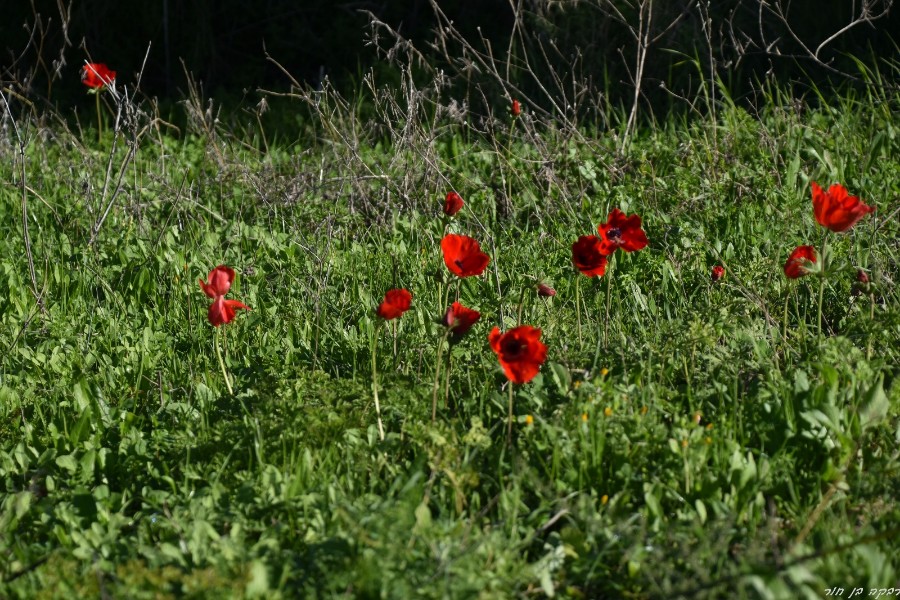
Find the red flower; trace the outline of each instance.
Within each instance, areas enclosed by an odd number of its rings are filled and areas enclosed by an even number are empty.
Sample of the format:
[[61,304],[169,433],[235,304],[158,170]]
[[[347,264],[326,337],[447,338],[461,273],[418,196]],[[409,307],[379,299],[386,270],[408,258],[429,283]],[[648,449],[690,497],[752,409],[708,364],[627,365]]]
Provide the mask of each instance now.
[[227,300],[223,297],[229,291],[235,275],[234,270],[224,265],[219,265],[208,274],[208,282],[204,282],[201,278],[199,282],[202,290],[208,297],[215,299],[208,309],[208,320],[215,327],[228,323],[234,319],[237,309],[251,310],[250,308],[237,300]]
[[101,89],[110,84],[116,79],[116,72],[109,69],[105,63],[87,63],[82,67],[81,74],[81,79],[84,84],[90,88],[95,89]]
[[611,255],[616,249],[620,248],[627,252],[640,250],[648,245],[647,237],[641,227],[641,217],[635,214],[628,217],[616,207],[610,214],[606,223],[598,226],[598,230],[602,238],[602,254]]
[[863,269],[858,269],[856,279],[858,283],[864,284],[868,284],[870,280],[868,275]]
[[521,105],[519,101],[514,99],[511,104],[510,111],[513,117],[518,117],[521,113]]
[[405,289],[392,289],[385,293],[383,302],[377,307],[377,315],[385,319],[390,320],[399,317],[410,308],[412,297],[411,293]]
[[849,196],[847,189],[839,184],[834,184],[825,193],[816,182],[812,182],[812,199],[815,218],[819,224],[835,232],[842,232],[852,227],[864,216],[874,211],[875,207],[866,205],[857,196]]
[[717,265],[712,268],[711,275],[711,281],[714,282],[721,280],[725,273],[724,267],[720,265]]
[[497,355],[500,363],[508,379],[515,383],[528,383],[538,374],[541,364],[546,360],[547,348],[540,340],[541,330],[527,325],[523,325],[509,330],[502,335],[496,325],[489,335],[490,346]]
[[479,312],[461,305],[459,302],[454,302],[447,310],[444,319],[444,325],[448,327],[452,331],[455,336],[462,336],[476,323],[481,316]]
[[472,238],[464,235],[448,234],[442,239],[441,244],[445,265],[455,274],[460,277],[476,276],[482,274],[490,261],[490,257],[481,251],[479,243]]
[[601,249],[602,245],[601,239],[593,235],[582,236],[572,245],[572,261],[575,267],[585,275],[589,277],[602,276],[605,272],[607,264],[607,259]]
[[787,278],[795,279],[807,275],[812,271],[811,266],[817,263],[816,251],[813,246],[805,245],[807,246],[799,246],[793,250],[784,266],[784,272]]
[[464,206],[464,202],[461,196],[453,190],[447,194],[444,202],[443,211],[447,216],[453,216],[459,212]]
[[556,295],[556,290],[550,286],[542,282],[537,285],[537,292],[539,296],[544,297],[551,297]]

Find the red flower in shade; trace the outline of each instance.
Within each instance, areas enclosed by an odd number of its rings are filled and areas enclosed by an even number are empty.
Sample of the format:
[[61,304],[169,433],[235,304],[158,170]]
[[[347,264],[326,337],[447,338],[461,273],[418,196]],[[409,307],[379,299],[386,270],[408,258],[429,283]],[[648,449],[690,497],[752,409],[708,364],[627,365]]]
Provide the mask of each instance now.
[[478,321],[481,315],[478,311],[466,307],[458,302],[454,302],[447,310],[443,321],[444,325],[450,329],[455,336],[462,336]]
[[201,288],[207,296],[214,299],[208,310],[208,320],[215,327],[228,323],[234,319],[237,309],[251,310],[247,306],[236,300],[226,300],[224,297],[229,291],[235,275],[234,270],[224,265],[219,265],[209,273],[207,282],[199,280]]
[[799,246],[793,250],[784,266],[784,272],[787,278],[795,279],[806,275],[812,272],[811,266],[817,263],[817,256],[814,246],[804,245],[806,246]]
[[411,293],[405,289],[392,289],[385,293],[384,299],[378,307],[376,313],[381,317],[387,320],[391,320],[399,317],[410,308],[412,297]]
[[508,379],[515,383],[528,383],[538,374],[541,364],[546,360],[547,348],[540,340],[541,330],[527,325],[523,325],[509,330],[501,334],[496,325],[489,335],[490,346],[497,355],[500,363]]
[[453,216],[459,212],[464,206],[464,202],[461,196],[453,190],[447,194],[444,202],[443,209],[444,214],[448,216]]
[[550,286],[542,282],[537,285],[537,292],[540,297],[551,297],[556,295],[556,290]]
[[598,226],[598,230],[602,238],[602,246],[601,250],[603,254],[609,255],[619,248],[627,252],[640,250],[648,245],[647,237],[641,227],[641,217],[635,214],[628,217],[616,207],[610,214],[606,223]]
[[510,111],[513,117],[518,117],[521,113],[521,105],[519,101],[514,99],[511,104]]
[[602,250],[602,241],[596,236],[591,235],[587,236],[582,236],[572,245],[572,261],[575,267],[585,275],[589,277],[602,276],[605,272],[607,264],[607,259]]
[[725,271],[724,267],[720,265],[717,265],[712,268],[711,275],[711,281],[716,282],[720,280],[724,277]]
[[481,251],[479,243],[471,237],[455,234],[448,234],[441,240],[444,261],[450,271],[460,277],[476,276],[482,274],[490,261],[490,257]]
[[81,79],[84,84],[90,88],[99,90],[112,83],[116,76],[116,72],[111,70],[104,63],[87,63],[82,67],[81,74]]
[[875,210],[874,206],[865,205],[857,196],[849,196],[847,189],[839,184],[834,184],[825,193],[816,182],[811,182],[814,216],[819,224],[835,232],[842,232],[852,227],[862,218]]

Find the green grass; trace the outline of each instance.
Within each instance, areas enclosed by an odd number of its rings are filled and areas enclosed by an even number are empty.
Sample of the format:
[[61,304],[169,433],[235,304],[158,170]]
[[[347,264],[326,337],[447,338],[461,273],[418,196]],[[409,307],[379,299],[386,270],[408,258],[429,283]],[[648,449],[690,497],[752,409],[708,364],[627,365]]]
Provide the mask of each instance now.
[[[716,122],[672,118],[642,131],[621,156],[611,132],[568,134],[525,118],[511,130],[503,117],[490,133],[439,118],[399,140],[376,112],[371,130],[353,121],[357,108],[326,104],[298,141],[284,140],[249,123],[176,137],[165,130],[144,137],[94,245],[87,244],[99,214],[112,136],[97,148],[96,131],[79,136],[41,120],[26,132],[29,227],[43,311],[34,296],[25,257],[15,137],[4,134],[0,195],[0,596],[37,598],[114,597],[508,598],[821,597],[828,588],[890,588],[900,581],[900,456],[900,292],[898,96],[865,97],[848,94],[830,106],[783,105],[774,93],[755,115],[725,104]],[[822,230],[813,219],[808,183],[842,183],[878,209],[847,234],[832,235],[823,309],[824,336],[816,328],[819,279],[786,280],[781,267],[796,244],[821,244]],[[506,446],[506,384],[486,337],[494,324],[513,326],[521,309],[521,322],[540,327],[550,355],[536,380],[515,388],[515,445]],[[641,215],[651,245],[631,255],[618,252],[608,277],[588,281],[570,266],[571,243],[592,232],[614,206]],[[493,261],[484,275],[457,283],[442,263],[440,201],[452,186],[468,203],[448,227],[479,239]],[[431,423],[432,386],[447,285],[483,318],[452,351],[449,403]],[[198,279],[222,262],[239,272],[230,295],[253,308],[220,330],[235,394],[226,392]],[[410,289],[414,307],[392,326],[378,327],[373,309],[392,286]],[[371,386],[371,343],[375,333],[385,441],[378,440]],[[533,291],[538,280],[553,284],[559,295],[543,300]],[[857,268],[869,272],[872,287],[855,293]],[[115,149],[112,183],[128,148],[122,141]],[[727,268],[721,283],[709,282],[715,264]],[[576,314],[576,283],[582,300],[580,331]],[[612,308],[605,324],[607,285]]]

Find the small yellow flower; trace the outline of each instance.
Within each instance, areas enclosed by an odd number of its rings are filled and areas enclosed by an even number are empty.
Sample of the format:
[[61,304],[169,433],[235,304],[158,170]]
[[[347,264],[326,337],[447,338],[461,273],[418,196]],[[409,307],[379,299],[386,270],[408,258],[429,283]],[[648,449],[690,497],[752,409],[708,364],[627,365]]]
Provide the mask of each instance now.
[[706,430],[711,430],[713,429],[713,425],[712,423],[708,423],[706,426]]
[[709,445],[712,443],[712,438],[708,436],[704,440],[706,444]]
[[601,505],[605,505],[607,504],[609,499],[608,495],[605,494],[601,497],[600,502],[601,500]]
[[698,412],[695,412],[693,416],[693,420],[696,425],[699,425],[702,418],[702,416],[701,412],[697,411]]
[[580,380],[578,381],[573,382],[573,388],[577,391],[580,387],[582,383]]
[[600,372],[601,376],[605,377],[609,372],[609,370],[608,369],[604,367],[605,368],[601,368]]
[[642,408],[641,406],[640,413],[642,415],[646,415],[648,411],[648,407],[644,406]]
[[688,441],[687,439],[683,439],[681,443],[682,448],[687,448],[688,446]]
[[588,415],[586,412],[582,414],[582,418],[581,416],[583,422],[587,422],[588,420]]
[[612,416],[613,412],[612,408],[608,406],[604,408],[604,414],[607,418],[608,417]]
[[526,425],[530,426],[534,424],[534,420],[533,416],[529,414],[525,416],[525,421]]

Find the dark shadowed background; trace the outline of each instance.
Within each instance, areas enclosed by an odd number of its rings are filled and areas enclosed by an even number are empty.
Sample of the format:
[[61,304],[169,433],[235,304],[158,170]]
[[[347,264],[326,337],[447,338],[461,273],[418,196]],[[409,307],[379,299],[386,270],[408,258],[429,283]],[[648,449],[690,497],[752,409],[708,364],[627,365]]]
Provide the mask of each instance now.
[[[364,1],[351,2],[272,0],[148,0],[140,3],[103,0],[7,0],[0,28],[0,78],[4,82],[28,80],[30,93],[55,99],[81,93],[77,72],[86,60],[108,63],[126,81],[132,81],[151,45],[142,87],[147,94],[175,100],[184,95],[186,68],[203,84],[206,93],[238,95],[259,87],[286,87],[289,81],[265,56],[266,51],[300,81],[316,86],[325,75],[340,88],[352,86],[376,61],[376,51],[367,43],[369,12],[415,42],[427,56],[437,20],[429,0]],[[646,89],[659,88],[660,82],[689,94],[698,70],[683,66],[692,59],[705,69],[711,59],[727,84],[736,91],[766,76],[832,84],[835,80],[832,70],[808,59],[783,25],[760,13],[758,0],[728,0],[710,3],[707,9],[712,28],[712,46],[706,44],[703,14],[688,0],[656,0],[653,35],[658,35],[645,71]],[[550,2],[533,0],[519,3],[530,37],[525,45],[551,41],[559,50],[559,58],[581,54],[581,70],[612,83],[608,88],[628,99],[634,41],[626,25],[601,7],[614,5],[626,22],[638,23],[637,2],[611,1]],[[441,10],[468,39],[477,42],[482,35],[499,55],[507,49],[514,19],[510,0],[439,0]],[[897,9],[876,23],[854,26],[829,45],[821,57],[832,66],[855,70],[850,54],[868,63],[897,59],[897,47],[889,33],[900,29]],[[812,49],[851,20],[856,3],[845,0],[794,0],[787,13],[792,31]],[[764,44],[777,40],[777,51],[767,51]]]

